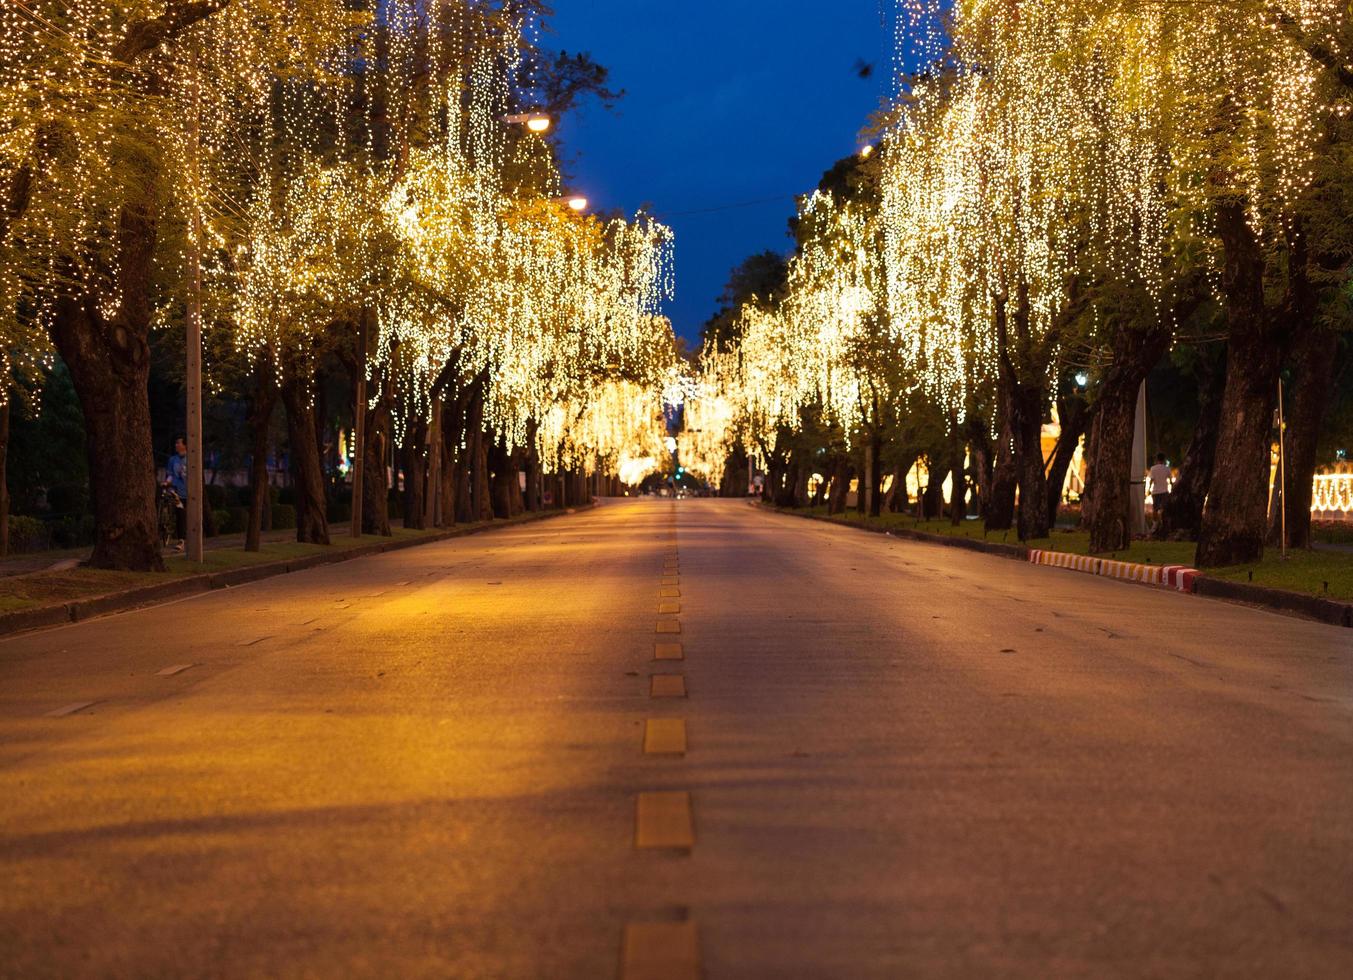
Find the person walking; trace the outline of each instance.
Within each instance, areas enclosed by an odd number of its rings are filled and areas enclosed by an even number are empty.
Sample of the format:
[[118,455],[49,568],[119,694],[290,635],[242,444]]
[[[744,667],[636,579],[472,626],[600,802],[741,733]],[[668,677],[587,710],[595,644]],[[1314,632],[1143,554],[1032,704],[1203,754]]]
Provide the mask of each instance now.
[[187,467],[187,449],[185,436],[180,435],[175,438],[174,451],[168,462],[166,482],[178,496],[178,503],[175,510],[176,536],[178,540],[176,551],[184,551],[186,536],[186,511],[187,489],[186,483]]
[[1159,453],[1149,473],[1150,492],[1152,498],[1153,516],[1158,523],[1168,503],[1172,484],[1172,472],[1167,462],[1165,454]]

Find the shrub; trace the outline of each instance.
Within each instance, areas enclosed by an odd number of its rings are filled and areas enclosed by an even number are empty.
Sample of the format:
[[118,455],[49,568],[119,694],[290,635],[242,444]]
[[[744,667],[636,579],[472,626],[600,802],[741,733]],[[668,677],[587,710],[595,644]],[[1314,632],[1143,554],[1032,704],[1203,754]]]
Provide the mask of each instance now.
[[47,525],[41,520],[32,516],[14,515],[9,518],[9,549],[11,553],[33,552],[44,550],[49,547],[49,535]]
[[349,522],[352,517],[352,506],[350,496],[349,499],[343,499],[329,500],[327,508],[327,520],[333,524]]
[[234,506],[225,509],[229,519],[228,524],[229,533],[245,533],[248,527],[249,511],[248,506]]
[[276,504],[272,510],[272,526],[273,530],[292,529],[296,528],[296,508],[289,504]]
[[213,510],[219,510],[227,506],[227,488],[223,486],[215,484],[208,484],[205,489],[205,499],[208,506]]
[[290,486],[279,488],[275,502],[287,505],[294,505],[295,501],[295,490]]
[[236,530],[233,521],[233,516],[230,510],[225,508],[214,508],[213,513],[215,530],[217,535],[231,533]]
[[51,523],[49,529],[51,545],[57,548],[71,548],[94,544],[95,524],[93,514],[67,516]]

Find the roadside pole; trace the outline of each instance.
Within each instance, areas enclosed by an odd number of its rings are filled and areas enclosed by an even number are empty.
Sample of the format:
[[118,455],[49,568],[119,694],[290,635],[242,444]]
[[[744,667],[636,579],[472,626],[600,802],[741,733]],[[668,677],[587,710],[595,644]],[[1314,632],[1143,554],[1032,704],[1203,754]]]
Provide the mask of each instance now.
[[366,367],[367,323],[368,312],[364,307],[359,318],[357,346],[357,381],[354,410],[355,418],[353,446],[351,448],[353,459],[351,534],[354,539],[362,535],[363,499],[363,485],[365,465],[365,417],[367,398]]
[[194,105],[190,122],[193,194],[190,199],[191,210],[188,251],[188,298],[186,314],[186,363],[185,368],[187,465],[186,470],[185,555],[190,562],[201,562],[204,557],[203,527],[204,483],[202,406],[202,329],[201,240],[200,83],[195,49],[191,55],[189,69],[194,75]]
[[1287,535],[1285,465],[1285,423],[1284,400],[1284,385],[1279,377],[1278,387],[1279,476],[1278,481],[1279,488],[1281,548],[1281,557],[1286,560],[1288,539]]
[[1135,535],[1143,536],[1147,533],[1145,487],[1145,476],[1147,469],[1146,424],[1146,384],[1144,380],[1140,387],[1137,403],[1132,452],[1132,479],[1130,483],[1130,497],[1132,526]]

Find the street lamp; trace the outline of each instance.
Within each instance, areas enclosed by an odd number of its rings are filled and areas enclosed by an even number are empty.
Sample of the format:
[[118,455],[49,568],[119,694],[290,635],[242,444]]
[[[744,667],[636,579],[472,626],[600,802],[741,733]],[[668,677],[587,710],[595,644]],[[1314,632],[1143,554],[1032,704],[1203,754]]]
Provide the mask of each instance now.
[[552,127],[552,119],[547,115],[540,112],[527,112],[525,113],[516,113],[505,116],[504,120],[509,123],[525,125],[530,132],[540,134],[547,132]]
[[875,147],[871,144],[867,144],[861,148],[859,152],[860,159],[868,159],[873,154]]
[[582,212],[587,209],[589,203],[587,198],[582,196],[573,196],[568,198],[565,202],[569,208],[576,212]]

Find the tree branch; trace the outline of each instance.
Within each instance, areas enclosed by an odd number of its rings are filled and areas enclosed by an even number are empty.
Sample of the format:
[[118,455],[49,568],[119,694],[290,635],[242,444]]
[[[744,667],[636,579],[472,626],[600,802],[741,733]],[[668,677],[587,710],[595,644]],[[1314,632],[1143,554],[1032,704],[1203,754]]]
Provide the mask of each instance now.
[[1339,58],[1336,52],[1314,40],[1303,30],[1298,22],[1292,15],[1277,7],[1270,7],[1268,11],[1272,20],[1288,38],[1318,63],[1330,71],[1344,88],[1353,90],[1353,70]]
[[130,23],[123,39],[113,51],[114,59],[128,65],[139,57],[175,39],[199,22],[222,10],[229,4],[230,0],[182,0],[169,5],[163,15]]

